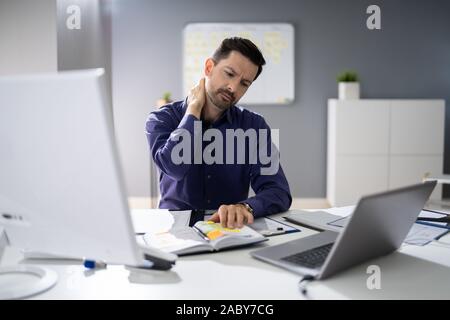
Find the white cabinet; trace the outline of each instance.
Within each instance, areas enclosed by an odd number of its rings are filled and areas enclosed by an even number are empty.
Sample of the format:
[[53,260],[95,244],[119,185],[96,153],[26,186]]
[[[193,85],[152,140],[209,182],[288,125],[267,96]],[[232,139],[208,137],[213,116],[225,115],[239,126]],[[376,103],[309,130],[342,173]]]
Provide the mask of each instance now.
[[[328,104],[327,184],[327,197],[331,206],[341,206],[355,204],[361,196],[407,185],[421,182],[425,174],[429,173],[433,176],[442,175],[443,169],[445,101],[441,100],[344,100],[329,99]],[[441,186],[439,185],[432,194],[432,198],[441,199]]]

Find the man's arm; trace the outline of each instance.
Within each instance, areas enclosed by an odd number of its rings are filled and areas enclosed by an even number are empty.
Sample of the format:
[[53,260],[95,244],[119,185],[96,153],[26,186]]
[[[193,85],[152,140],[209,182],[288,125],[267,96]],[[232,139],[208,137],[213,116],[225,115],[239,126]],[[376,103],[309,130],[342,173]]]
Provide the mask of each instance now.
[[279,170],[275,176],[268,176],[256,175],[252,178],[251,183],[252,188],[255,192],[255,196],[243,201],[251,206],[254,212],[254,217],[256,218],[289,210],[292,200],[287,180],[280,164]]
[[[267,129],[267,141],[258,141],[258,159],[257,163],[251,166],[251,186],[255,193],[255,196],[243,201],[251,206],[254,212],[255,218],[286,211],[290,208],[292,201],[289,185],[280,162],[279,150],[272,142],[269,125],[262,119],[261,129]],[[263,154],[267,149],[268,157],[272,160],[267,164],[262,164],[260,157],[260,148],[263,148]]]
[[195,116],[189,115],[185,115],[179,123],[178,125],[174,124],[174,120],[169,110],[162,109],[151,113],[146,123],[146,134],[150,149],[152,158],[160,170],[177,181],[183,179],[189,169],[190,164],[183,163],[179,164],[175,164],[172,160],[172,151],[177,144],[181,143],[183,138],[180,139],[181,130],[187,130],[193,137]]
[[[219,222],[225,227],[232,228],[236,227],[240,228],[245,224],[252,224],[255,217],[256,218],[280,212],[286,211],[291,207],[292,199],[288,183],[280,164],[279,154],[278,150],[274,144],[272,144],[270,129],[262,117],[261,122],[260,129],[267,129],[267,140],[258,142],[257,153],[258,155],[256,164],[251,165],[250,179],[251,186],[255,193],[255,196],[247,199],[240,204],[226,205],[222,205],[218,210],[211,218],[212,221]],[[263,165],[259,156],[261,148],[272,161]],[[252,208],[252,214],[242,203],[247,203]]]
[[[197,86],[191,89],[187,100],[188,106],[185,114],[178,124],[174,123],[174,119],[170,110],[161,110],[151,113],[146,124],[146,133],[150,148],[153,160],[160,170],[172,178],[178,181],[183,179],[193,163],[194,155],[194,127],[195,121],[199,119],[205,100],[205,80],[203,77]],[[189,150],[190,148],[190,160],[186,163],[174,163],[172,156],[173,149],[180,143],[182,143],[184,132],[190,137]]]

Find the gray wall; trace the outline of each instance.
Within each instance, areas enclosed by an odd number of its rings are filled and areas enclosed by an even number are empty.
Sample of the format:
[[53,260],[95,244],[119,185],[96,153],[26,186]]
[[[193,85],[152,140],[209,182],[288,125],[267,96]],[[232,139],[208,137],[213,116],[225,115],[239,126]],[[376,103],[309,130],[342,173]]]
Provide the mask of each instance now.
[[[136,196],[149,196],[149,158],[147,144],[144,133],[144,123],[148,113],[154,108],[155,102],[164,91],[171,91],[176,99],[182,99],[182,29],[189,22],[287,22],[295,25],[296,77],[295,81],[296,99],[293,105],[281,107],[253,106],[248,108],[263,114],[273,128],[280,128],[280,144],[282,164],[287,174],[294,197],[325,197],[326,187],[326,139],[327,99],[337,96],[336,74],[346,69],[354,69],[360,74],[362,98],[445,98],[448,109],[450,102],[450,2],[443,0],[426,1],[422,0],[373,1],[357,0],[336,1],[332,0],[277,0],[218,1],[202,0],[178,1],[155,0],[151,1],[124,0],[114,2],[112,67],[113,71],[113,94],[117,133],[121,147],[129,194]],[[366,7],[375,3],[381,6],[382,31],[369,31],[366,27]]]
[[[58,70],[62,71],[67,70],[97,68],[105,68],[108,88],[111,94],[111,1],[107,0],[57,0],[57,34]],[[67,12],[67,8],[71,5],[76,5],[80,7],[80,12],[81,20],[80,29],[69,29],[66,25],[66,21],[71,14]]]
[[57,67],[57,49],[56,26],[56,0],[0,0],[0,75],[40,72],[47,72],[56,71]]

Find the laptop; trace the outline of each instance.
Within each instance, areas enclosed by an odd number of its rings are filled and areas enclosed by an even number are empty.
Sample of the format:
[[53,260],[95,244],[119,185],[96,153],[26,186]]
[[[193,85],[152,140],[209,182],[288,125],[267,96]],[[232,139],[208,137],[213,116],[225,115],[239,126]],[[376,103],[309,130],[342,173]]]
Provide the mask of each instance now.
[[362,197],[358,203],[349,221],[340,233],[328,230],[317,234],[278,245],[264,248],[250,253],[252,257],[303,275],[309,275],[317,279],[324,279],[352,266],[362,263],[370,259],[389,254],[398,249],[403,242],[436,185],[436,180],[423,183],[368,196]]
[[132,224],[125,185],[116,144],[114,137],[112,107],[107,95],[104,69],[92,69],[43,74],[21,75],[0,77],[0,148],[2,155],[0,170],[0,228],[4,228],[9,245],[26,251],[70,258],[82,258],[136,267],[160,269],[170,269],[178,256],[146,246],[137,239]]

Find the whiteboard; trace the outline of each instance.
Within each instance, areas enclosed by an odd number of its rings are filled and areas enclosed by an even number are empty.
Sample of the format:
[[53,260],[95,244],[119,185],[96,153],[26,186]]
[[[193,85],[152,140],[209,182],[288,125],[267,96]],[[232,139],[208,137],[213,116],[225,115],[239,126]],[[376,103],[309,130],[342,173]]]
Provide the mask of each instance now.
[[192,87],[196,85],[203,74],[205,60],[213,54],[224,38],[236,36],[246,38],[255,43],[262,52],[266,62],[262,72],[239,102],[243,104],[291,104],[294,100],[294,29],[291,24],[283,23],[193,23],[186,26],[183,33],[183,91],[186,95]]

